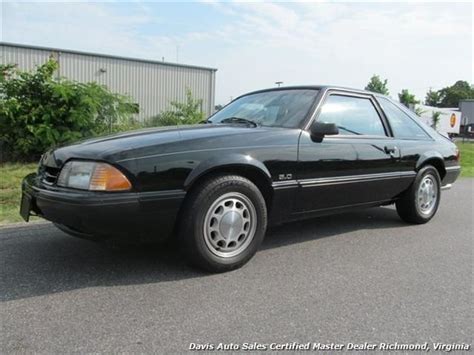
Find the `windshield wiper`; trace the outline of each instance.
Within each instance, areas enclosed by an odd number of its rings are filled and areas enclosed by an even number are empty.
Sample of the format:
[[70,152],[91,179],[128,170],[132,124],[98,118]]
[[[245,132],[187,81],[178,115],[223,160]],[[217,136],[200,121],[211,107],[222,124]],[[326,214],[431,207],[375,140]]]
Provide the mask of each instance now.
[[220,123],[238,123],[251,125],[254,127],[258,127],[258,124],[255,122],[251,120],[243,118],[237,117],[229,117],[220,121]]

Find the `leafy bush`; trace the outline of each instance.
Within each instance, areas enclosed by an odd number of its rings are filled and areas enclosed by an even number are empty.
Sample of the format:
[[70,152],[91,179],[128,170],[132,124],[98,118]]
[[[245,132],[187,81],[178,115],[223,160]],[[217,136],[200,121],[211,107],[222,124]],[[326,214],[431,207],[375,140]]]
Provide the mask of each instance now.
[[439,121],[440,123],[441,115],[442,113],[438,111],[434,111],[432,114],[432,128],[436,130],[438,127]]
[[53,76],[59,65],[55,60],[51,59],[44,64],[38,67],[35,72],[27,72],[18,70],[14,65],[0,65],[0,137],[1,161],[12,160],[36,160],[48,148],[82,138],[120,130],[133,124],[132,114],[138,112],[136,105],[132,103],[128,97],[112,93],[104,86],[94,83],[85,84],[64,79],[55,79]]
[[399,99],[399,102],[409,108],[411,106],[409,105],[414,105],[419,103],[419,102],[415,97],[415,95],[410,93],[407,89],[403,89],[398,95]]
[[418,106],[416,108],[415,106],[414,113],[417,115],[421,117],[425,112],[426,114],[426,109],[425,111],[422,107]]
[[204,114],[202,111],[202,100],[193,98],[191,90],[187,88],[186,93],[186,102],[183,103],[175,101],[170,102],[172,109],[163,112],[158,115],[152,117],[147,120],[146,125],[151,127],[156,126],[164,126],[179,125],[196,124],[204,120]]
[[370,79],[370,80],[364,89],[373,92],[380,93],[384,95],[389,95],[389,92],[387,84],[388,84],[388,80],[387,79],[383,80],[377,75],[374,74]]

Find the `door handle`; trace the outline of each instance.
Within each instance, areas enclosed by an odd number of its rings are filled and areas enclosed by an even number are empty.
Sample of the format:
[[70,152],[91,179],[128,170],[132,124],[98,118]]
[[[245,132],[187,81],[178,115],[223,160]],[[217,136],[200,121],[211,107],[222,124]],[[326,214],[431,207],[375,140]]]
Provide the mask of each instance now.
[[398,150],[398,147],[393,145],[387,145],[389,146],[385,146],[384,149],[385,153],[388,154],[393,157],[394,156],[395,156]]

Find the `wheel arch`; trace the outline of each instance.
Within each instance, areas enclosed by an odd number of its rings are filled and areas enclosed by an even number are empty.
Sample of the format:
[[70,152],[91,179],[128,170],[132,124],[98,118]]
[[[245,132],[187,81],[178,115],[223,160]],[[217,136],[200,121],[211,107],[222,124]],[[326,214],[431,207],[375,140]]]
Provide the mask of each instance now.
[[262,194],[266,202],[267,210],[271,207],[273,196],[273,192],[271,174],[263,163],[247,155],[234,154],[216,158],[212,158],[202,162],[191,172],[185,181],[184,185],[184,189],[189,192],[201,183],[214,176],[220,174],[231,174],[243,176],[255,184]]
[[442,156],[439,152],[431,151],[433,152],[427,152],[422,155],[418,160],[416,166],[416,171],[418,171],[423,167],[427,165],[431,165],[436,168],[440,176],[441,180],[445,177],[446,173],[446,171],[443,157]]

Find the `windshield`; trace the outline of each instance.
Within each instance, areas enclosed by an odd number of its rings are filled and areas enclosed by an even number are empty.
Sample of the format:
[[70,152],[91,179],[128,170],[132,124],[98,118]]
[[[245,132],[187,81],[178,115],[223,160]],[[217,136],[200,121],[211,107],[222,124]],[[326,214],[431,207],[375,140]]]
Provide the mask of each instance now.
[[318,90],[312,89],[293,89],[289,90],[278,90],[258,93],[244,96],[234,101],[212,116],[208,122],[213,123],[245,123],[245,121],[250,121],[258,125],[264,126],[294,128],[300,127],[315,100]]

